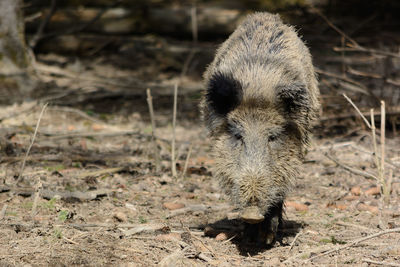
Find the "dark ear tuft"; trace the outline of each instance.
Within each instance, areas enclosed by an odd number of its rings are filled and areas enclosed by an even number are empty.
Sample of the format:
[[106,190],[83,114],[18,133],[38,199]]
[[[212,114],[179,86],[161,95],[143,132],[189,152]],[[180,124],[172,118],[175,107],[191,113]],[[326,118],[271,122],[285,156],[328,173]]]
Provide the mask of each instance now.
[[232,77],[232,75],[219,72],[213,74],[208,82],[207,89],[206,99],[208,104],[210,108],[220,115],[225,115],[239,105],[241,101],[242,95],[242,87],[240,83]]
[[290,115],[299,114],[305,115],[309,113],[310,105],[309,96],[305,86],[297,84],[292,84],[294,85],[278,87],[277,92],[278,101],[279,101],[283,107],[286,113]]

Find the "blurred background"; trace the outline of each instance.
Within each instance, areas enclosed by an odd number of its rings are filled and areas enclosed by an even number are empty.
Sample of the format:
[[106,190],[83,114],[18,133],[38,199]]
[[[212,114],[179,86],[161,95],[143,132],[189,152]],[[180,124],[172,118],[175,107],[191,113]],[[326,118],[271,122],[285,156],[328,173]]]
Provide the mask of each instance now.
[[158,108],[167,107],[170,111],[174,83],[179,83],[180,113],[182,119],[198,119],[197,104],[202,87],[201,79],[206,65],[211,62],[217,46],[227,38],[244,16],[255,11],[267,11],[280,14],[284,21],[295,26],[311,50],[319,77],[323,112],[321,124],[335,123],[327,132],[343,131],[341,125],[354,120],[355,114],[341,94],[346,93],[367,114],[370,108],[380,107],[379,100],[386,100],[388,125],[394,134],[399,123],[400,76],[400,31],[400,2],[395,0],[352,1],[326,0],[234,0],[199,1],[129,0],[110,1],[106,0],[27,0],[23,1],[2,0],[2,23],[0,37],[0,85],[0,103],[7,104],[32,99],[50,100],[57,105],[77,106],[101,112],[117,112],[146,111],[145,88],[151,88]]

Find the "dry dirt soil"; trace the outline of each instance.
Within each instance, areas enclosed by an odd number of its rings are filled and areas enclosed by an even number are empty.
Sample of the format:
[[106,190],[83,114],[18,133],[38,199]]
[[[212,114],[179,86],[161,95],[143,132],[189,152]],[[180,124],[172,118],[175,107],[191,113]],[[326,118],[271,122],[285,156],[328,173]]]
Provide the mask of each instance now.
[[[221,191],[212,176],[213,158],[209,155],[212,144],[200,122],[196,107],[198,98],[192,96],[188,98],[179,97],[176,136],[177,178],[171,174],[172,106],[173,82],[161,88],[167,88],[169,93],[154,99],[157,155],[161,157],[161,171],[156,171],[152,130],[145,98],[138,98],[132,94],[103,102],[103,112],[90,106],[95,100],[87,100],[84,105],[58,105],[55,95],[41,117],[40,126],[35,136],[35,129],[46,100],[0,107],[0,266],[152,266],[158,264],[162,266],[345,266],[400,266],[400,175],[400,138],[389,133],[386,139],[385,178],[391,180],[390,195],[385,203],[377,186],[378,172],[370,133],[360,120],[345,124],[318,125],[315,130],[312,144],[302,166],[294,188],[287,198],[283,225],[275,245],[270,249],[243,242],[243,225],[238,219],[238,212]],[[71,91],[58,91],[58,96],[72,95],[71,103],[85,99],[96,87],[112,88],[131,74],[126,69],[110,73],[108,66],[100,61],[93,61],[91,67],[81,71],[78,61],[70,63],[54,55],[41,60],[37,67],[41,79],[57,88],[67,88]],[[101,69],[105,78],[101,79],[90,76]],[[54,67],[57,60],[63,68]],[[110,74],[118,74],[115,82]]]

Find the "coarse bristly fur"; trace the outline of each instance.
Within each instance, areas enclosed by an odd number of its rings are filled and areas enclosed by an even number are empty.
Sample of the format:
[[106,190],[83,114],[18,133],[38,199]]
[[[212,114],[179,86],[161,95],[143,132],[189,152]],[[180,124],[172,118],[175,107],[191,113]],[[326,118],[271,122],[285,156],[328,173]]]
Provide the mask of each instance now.
[[217,51],[214,61],[209,65],[204,75],[206,89],[200,105],[203,118],[211,136],[215,141],[213,150],[216,161],[214,175],[219,179],[221,186],[239,208],[257,206],[263,214],[268,216],[268,211],[275,205],[281,205],[297,174],[297,170],[309,141],[309,133],[319,108],[319,90],[309,50],[298,36],[293,27],[283,24],[279,16],[266,13],[255,13],[247,17]]

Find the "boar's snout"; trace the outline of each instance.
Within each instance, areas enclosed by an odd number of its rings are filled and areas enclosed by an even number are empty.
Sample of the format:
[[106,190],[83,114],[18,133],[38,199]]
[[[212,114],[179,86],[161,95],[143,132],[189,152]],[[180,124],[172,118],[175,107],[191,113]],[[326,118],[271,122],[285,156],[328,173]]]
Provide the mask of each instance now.
[[260,211],[260,209],[256,206],[249,206],[244,208],[240,214],[240,218],[244,221],[251,224],[254,224],[262,222],[264,220],[264,216]]

